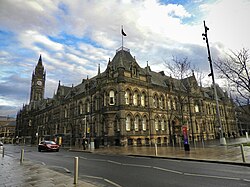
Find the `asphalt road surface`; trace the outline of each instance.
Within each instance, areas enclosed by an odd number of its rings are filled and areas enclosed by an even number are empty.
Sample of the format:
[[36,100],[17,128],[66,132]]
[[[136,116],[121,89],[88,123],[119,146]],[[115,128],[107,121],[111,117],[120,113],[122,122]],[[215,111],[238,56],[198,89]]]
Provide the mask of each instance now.
[[104,155],[91,153],[77,152],[72,152],[62,149],[58,152],[38,152],[36,147],[25,147],[9,145],[5,145],[5,153],[19,158],[22,147],[25,150],[24,159],[28,159],[45,165],[51,169],[73,176],[74,172],[74,158],[79,157],[79,179],[90,181],[98,186],[109,186],[136,187],[140,186],[147,187],[158,187],[168,186],[187,187],[216,186],[220,187],[225,186],[229,187],[242,186],[250,186],[250,168],[248,167],[232,165],[211,163],[190,161],[184,161],[172,159],[167,159],[147,158],[127,156],[117,155]]

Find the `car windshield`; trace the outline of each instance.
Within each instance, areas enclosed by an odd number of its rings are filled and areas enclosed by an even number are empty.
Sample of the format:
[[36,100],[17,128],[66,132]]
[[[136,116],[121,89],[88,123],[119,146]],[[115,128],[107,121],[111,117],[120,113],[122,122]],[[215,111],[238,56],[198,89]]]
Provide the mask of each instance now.
[[51,144],[55,145],[56,143],[52,141],[45,141],[45,144]]

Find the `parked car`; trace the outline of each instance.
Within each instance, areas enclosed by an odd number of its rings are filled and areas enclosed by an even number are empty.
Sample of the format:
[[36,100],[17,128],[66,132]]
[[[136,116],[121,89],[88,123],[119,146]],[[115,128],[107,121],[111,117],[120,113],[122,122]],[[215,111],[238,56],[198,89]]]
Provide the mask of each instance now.
[[44,151],[54,151],[58,152],[60,147],[60,146],[53,141],[43,141],[41,142],[40,142],[38,146],[38,150],[39,152]]

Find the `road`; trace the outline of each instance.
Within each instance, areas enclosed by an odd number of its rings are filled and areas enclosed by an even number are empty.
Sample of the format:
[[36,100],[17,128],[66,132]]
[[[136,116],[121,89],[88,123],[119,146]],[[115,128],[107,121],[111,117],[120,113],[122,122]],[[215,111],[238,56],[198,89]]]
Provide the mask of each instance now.
[[21,148],[25,150],[24,158],[41,163],[52,169],[62,172],[73,177],[74,165],[74,158],[79,157],[79,179],[90,181],[98,186],[109,186],[136,187],[141,186],[145,187],[160,186],[181,186],[185,187],[216,186],[220,187],[223,186],[231,187],[240,186],[250,186],[250,168],[248,167],[232,165],[211,163],[201,162],[163,159],[134,157],[130,156],[114,155],[104,155],[91,153],[77,152],[72,152],[62,149],[58,152],[38,152],[36,147],[25,147],[9,145],[5,145],[5,153],[10,156],[19,157]]

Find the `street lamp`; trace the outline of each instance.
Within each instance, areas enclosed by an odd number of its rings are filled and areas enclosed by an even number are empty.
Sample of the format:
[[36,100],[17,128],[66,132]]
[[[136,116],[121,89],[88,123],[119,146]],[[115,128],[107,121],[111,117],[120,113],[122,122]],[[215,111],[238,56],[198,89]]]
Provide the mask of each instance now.
[[217,120],[219,124],[220,134],[220,145],[226,145],[226,140],[223,134],[223,129],[222,127],[220,115],[219,108],[218,98],[216,86],[214,76],[213,67],[210,51],[208,39],[207,32],[209,29],[206,25],[204,20],[204,23],[205,33],[202,34],[203,38],[203,40],[206,40],[208,56],[208,59],[210,66],[211,73],[207,76],[212,76],[212,81],[214,89],[214,93],[216,102],[216,108]]

